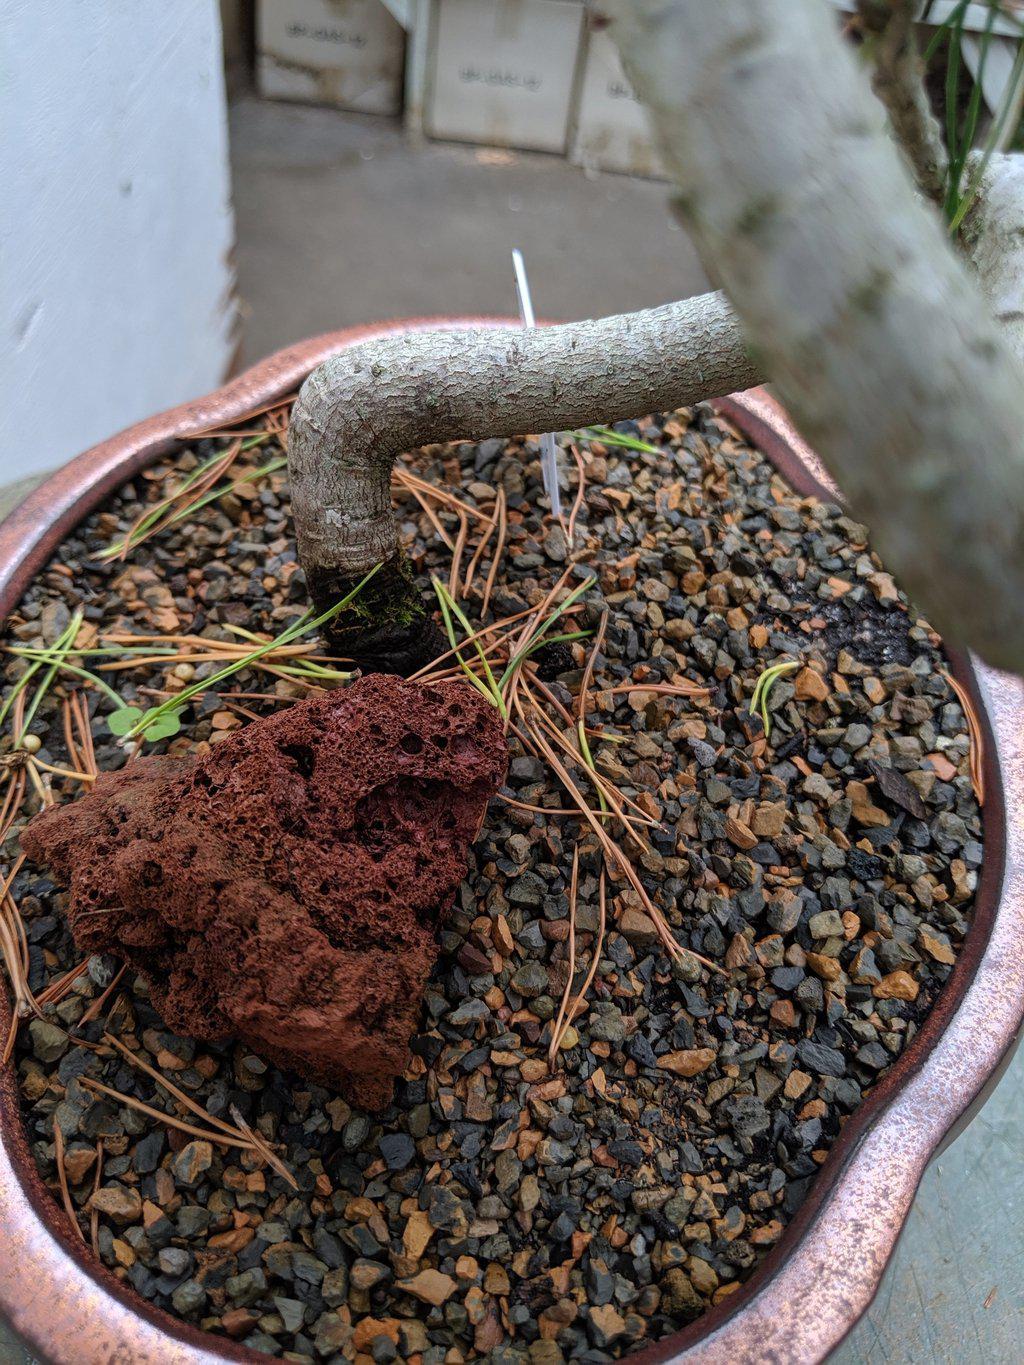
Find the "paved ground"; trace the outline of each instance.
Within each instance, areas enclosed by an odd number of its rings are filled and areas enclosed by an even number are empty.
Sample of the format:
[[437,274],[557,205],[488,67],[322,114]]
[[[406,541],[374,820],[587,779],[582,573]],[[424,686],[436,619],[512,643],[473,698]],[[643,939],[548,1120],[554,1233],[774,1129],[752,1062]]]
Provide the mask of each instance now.
[[[521,156],[496,161],[471,149],[431,146],[412,151],[394,127],[374,120],[246,100],[233,110],[239,284],[248,312],[243,351],[247,361],[315,332],[379,318],[439,311],[513,311],[509,251],[517,244],[526,254],[538,310],[550,316],[584,317],[661,302],[705,288],[699,267],[667,210],[665,186],[615,177],[588,179],[553,158]],[[929,1170],[875,1305],[832,1359],[831,1365],[1015,1365],[1024,1358],[1024,1060],[1021,1054],[974,1125]],[[23,1365],[28,1357],[0,1329],[0,1361]]]
[[524,250],[537,315],[567,319],[602,315],[667,302],[708,288],[692,249],[669,211],[665,185],[618,176],[588,177],[558,158],[428,143],[412,150],[399,128],[390,121],[250,99],[235,104],[231,122],[240,291],[247,310],[243,354],[250,361],[301,337],[355,323],[426,313],[516,313],[510,254],[515,245]]

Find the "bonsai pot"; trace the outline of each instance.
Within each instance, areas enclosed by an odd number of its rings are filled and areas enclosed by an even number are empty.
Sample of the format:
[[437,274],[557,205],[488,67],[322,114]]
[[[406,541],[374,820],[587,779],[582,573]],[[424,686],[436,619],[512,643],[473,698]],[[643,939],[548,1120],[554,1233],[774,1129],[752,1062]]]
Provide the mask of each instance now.
[[[652,1344],[635,1360],[725,1362],[764,1360],[820,1361],[869,1307],[929,1160],[961,1130],[1009,1061],[1024,1012],[1024,924],[1018,908],[1024,898],[1024,683],[954,654],[953,670],[975,702],[985,739],[984,858],[971,928],[950,978],[916,1037],[849,1120],[780,1241],[740,1290],[673,1337]],[[38,1357],[60,1363],[122,1359],[170,1362],[262,1359],[225,1339],[202,1333],[157,1310],[120,1283],[85,1249],[38,1175],[22,1125],[14,1065],[0,1073],[0,1234],[6,1251],[0,1269],[0,1311]],[[268,358],[210,396],[158,415],[87,451],[47,479],[0,526],[0,613],[6,616],[70,530],[121,483],[180,444],[179,433],[225,423],[292,391],[315,366],[337,351],[391,332],[505,320],[436,318],[367,327],[321,336]],[[818,461],[768,393],[759,389],[721,399],[716,406],[801,494],[837,497]],[[7,993],[1,993],[0,1032],[9,1026]]]

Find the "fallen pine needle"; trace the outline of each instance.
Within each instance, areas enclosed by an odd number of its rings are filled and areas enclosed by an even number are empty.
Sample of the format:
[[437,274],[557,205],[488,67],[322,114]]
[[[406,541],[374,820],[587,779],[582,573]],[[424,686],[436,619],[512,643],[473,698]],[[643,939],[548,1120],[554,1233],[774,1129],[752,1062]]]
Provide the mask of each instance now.
[[485,583],[481,604],[481,615],[486,615],[495,584],[497,575],[504,551],[507,534],[507,501],[504,486],[499,486],[497,495],[498,505],[498,537],[492,561]]
[[88,957],[79,964],[51,982],[36,998],[38,1006],[58,1003],[70,994],[76,980],[87,971],[89,959]]
[[553,1029],[548,1054],[549,1069],[553,1071],[557,1055],[564,1035],[563,1024],[571,995],[571,991],[575,970],[575,928],[578,887],[579,845],[575,844],[573,851],[573,858],[570,885],[569,904],[569,954],[567,979]]
[[104,1033],[104,1041],[114,1046],[125,1059],[151,1077],[189,1111],[208,1122],[213,1124],[235,1140],[240,1135],[248,1140],[248,1145],[294,1188],[298,1188],[297,1182],[292,1174],[276,1155],[265,1139],[248,1125],[233,1104],[230,1110],[235,1126],[216,1116],[212,1115],[161,1073],[137,1056],[120,1040],[108,1033]]
[[91,1003],[78,1022],[78,1027],[95,1019],[102,1011],[108,999],[117,988],[127,969],[127,964],[122,964],[107,988],[97,997]]
[[[101,1185],[104,1162],[104,1147],[103,1138],[98,1138],[96,1152],[96,1167],[92,1191],[93,1196],[97,1193]],[[98,1240],[99,1228],[99,1211],[94,1205],[90,1212],[90,1240],[94,1254],[99,1257],[99,1244]]]
[[[580,989],[567,1007],[564,1023],[557,1037],[553,1037],[549,1055],[549,1066],[552,1070],[566,1032],[576,1018],[582,1013],[585,1006],[586,998],[595,978],[603,947],[606,925],[607,908],[606,903],[606,879],[605,870],[602,866],[599,882],[599,909],[600,915],[599,928],[591,964],[586,977]],[[571,956],[574,960],[575,915],[570,918]],[[563,1005],[568,997],[573,973],[571,967]]]
[[63,1206],[74,1229],[80,1239],[85,1243],[85,1237],[78,1220],[75,1208],[71,1196],[64,1164],[64,1157],[65,1151],[63,1134],[55,1113],[53,1123],[55,1161]]
[[964,713],[968,728],[969,740],[969,765],[972,784],[979,807],[983,806],[985,795],[984,762],[984,740],[980,720],[972,699],[966,689],[948,672],[940,670],[940,674],[954,692]]
[[277,1156],[263,1137],[247,1123],[236,1106],[232,1104],[229,1110],[239,1129],[248,1136],[256,1152],[294,1189],[299,1189],[298,1184],[294,1176]]
[[204,1139],[213,1143],[252,1151],[252,1143],[247,1139],[235,1139],[222,1132],[199,1128],[180,1119],[90,1078],[84,1076],[79,1079],[81,1084],[110,1098],[119,1104],[123,1104],[200,1139]]
[[161,1073],[140,1058],[119,1039],[106,1031],[103,1036],[103,1041],[114,1047],[129,1063],[149,1076],[161,1086],[190,1112],[236,1139],[239,1135],[237,1129],[225,1120],[211,1114]]

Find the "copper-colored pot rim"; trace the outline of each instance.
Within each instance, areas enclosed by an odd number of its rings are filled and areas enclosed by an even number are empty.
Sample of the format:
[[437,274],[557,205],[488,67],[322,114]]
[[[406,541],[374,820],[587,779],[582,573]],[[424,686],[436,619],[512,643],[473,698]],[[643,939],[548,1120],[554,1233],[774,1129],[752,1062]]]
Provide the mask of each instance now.
[[[742,1288],[685,1330],[650,1347],[634,1359],[652,1363],[671,1360],[727,1365],[758,1361],[819,1362],[847,1334],[873,1298],[928,1161],[994,1083],[1012,1051],[1024,1012],[1024,917],[1024,833],[1020,816],[1024,803],[1024,684],[955,655],[954,670],[975,696],[986,737],[985,857],[972,927],[949,981],[913,1043],[847,1123],[799,1211],[770,1255]],[[128,1290],[86,1251],[39,1177],[21,1120],[14,1067],[0,1073],[0,1310],[37,1356],[64,1365],[123,1359],[158,1365],[264,1359],[229,1341],[184,1325]],[[181,434],[232,419],[293,389],[311,369],[334,352],[374,337],[411,329],[518,323],[499,318],[426,318],[327,334],[280,351],[209,396],[147,420],[94,447],[51,476],[0,524],[0,619],[7,615],[68,533],[118,485],[176,445]],[[818,461],[764,389],[719,399],[716,408],[769,457],[799,492],[835,497]],[[0,992],[0,1029],[6,1028],[7,998]]]

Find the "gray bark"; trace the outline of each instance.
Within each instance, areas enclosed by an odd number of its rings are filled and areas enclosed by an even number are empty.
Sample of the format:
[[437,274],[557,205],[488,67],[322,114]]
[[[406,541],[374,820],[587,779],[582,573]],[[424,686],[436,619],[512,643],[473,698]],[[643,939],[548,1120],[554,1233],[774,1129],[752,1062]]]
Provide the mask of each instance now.
[[564,429],[595,421],[611,421],[675,407],[749,386],[762,377],[747,353],[736,318],[722,295],[711,294],[643,312],[530,331],[502,328],[415,333],[371,342],[338,355],[315,370],[303,385],[291,419],[288,459],[299,554],[311,583],[353,578],[398,554],[397,530],[391,506],[390,475],[396,454],[432,442]]
[[888,112],[893,131],[905,154],[921,191],[936,203],[941,203],[944,196],[948,156],[938,122],[931,108],[924,82],[924,65],[917,43],[916,19],[920,11],[920,0],[858,0],[858,8],[867,34],[873,38],[872,61],[872,87]]
[[789,410],[874,534],[875,546],[946,637],[971,645],[995,665],[1024,672],[1024,375],[933,212],[918,198],[886,129],[882,111],[822,0],[722,0],[711,10],[699,0],[621,0],[608,15],[629,75],[649,109],[668,165],[682,191],[681,208],[708,271],[724,286]]
[[[982,174],[977,198],[961,229],[963,245],[1007,341],[1024,370],[1024,153],[995,154]],[[977,164],[976,158],[968,163],[967,175],[969,182]]]

